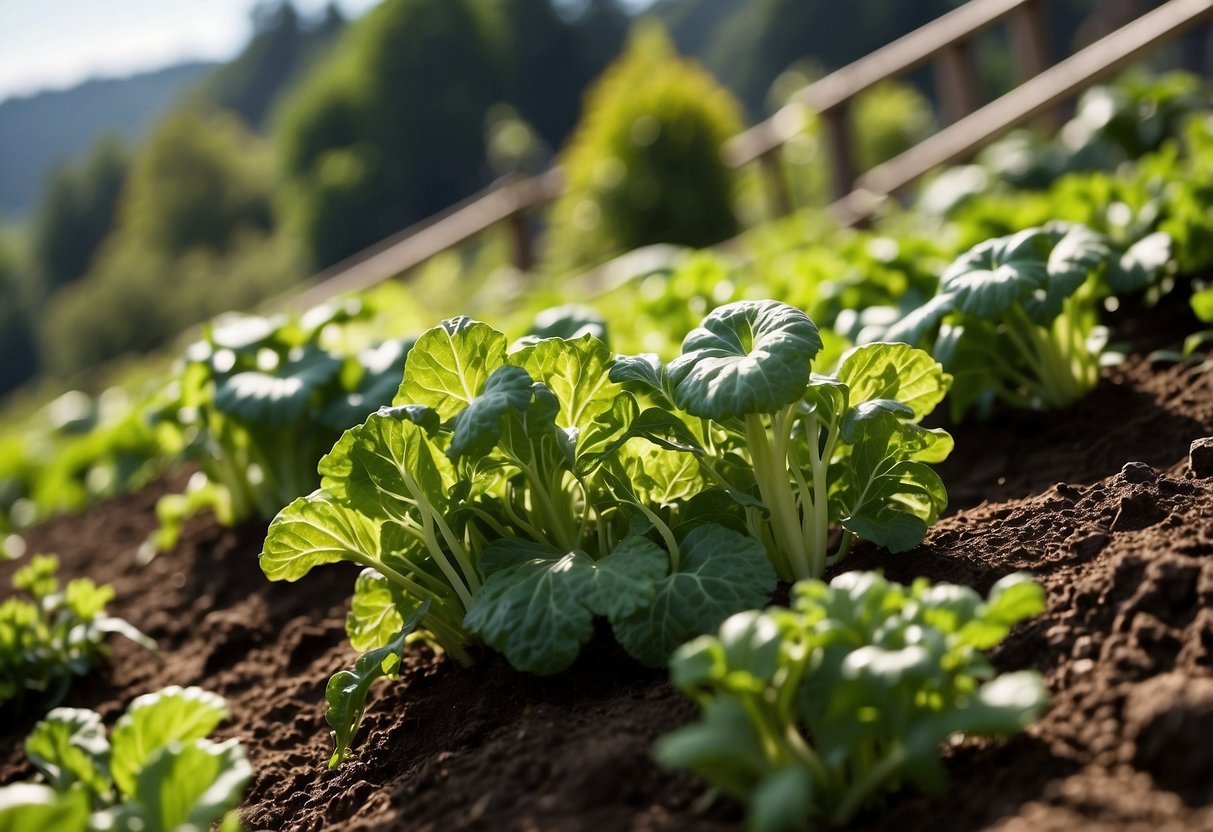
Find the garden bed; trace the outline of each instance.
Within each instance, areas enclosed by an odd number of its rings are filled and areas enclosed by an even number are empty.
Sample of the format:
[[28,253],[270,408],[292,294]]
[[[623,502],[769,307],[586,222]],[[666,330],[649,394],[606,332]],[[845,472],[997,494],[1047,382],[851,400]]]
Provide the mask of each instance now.
[[[881,568],[898,581],[921,575],[987,589],[998,577],[1020,568],[1034,572],[1048,589],[1049,611],[1013,633],[993,657],[1000,669],[1037,668],[1046,675],[1054,704],[1038,725],[1008,743],[966,742],[948,750],[954,788],[943,799],[901,795],[880,815],[860,819],[858,829],[1213,829],[1213,594],[1213,482],[1188,470],[1188,446],[1213,432],[1213,375],[1182,366],[1154,367],[1143,356],[1196,328],[1174,304],[1141,317],[1129,361],[1108,371],[1096,393],[1066,413],[1014,415],[989,424],[955,428],[956,450],[942,470],[954,511],[931,529],[923,546],[897,557],[859,545],[846,567]],[[161,642],[162,662],[116,639],[113,664],[73,689],[66,704],[95,708],[112,721],[133,696],[171,684],[199,684],[228,698],[235,718],[218,732],[245,741],[256,773],[243,807],[249,830],[462,829],[733,829],[741,811],[724,803],[698,807],[703,788],[689,775],[663,773],[647,756],[655,737],[692,719],[696,709],[671,689],[663,672],[642,669],[604,636],[594,640],[571,670],[549,679],[519,674],[494,655],[467,670],[420,647],[407,654],[400,683],[380,685],[352,757],[334,774],[325,768],[330,749],[322,696],[328,676],[354,661],[343,628],[350,582],[326,568],[293,585],[268,583],[256,562],[266,527],[256,523],[227,530],[206,519],[190,522],[178,547],[145,567],[135,566],[134,551],[154,526],[155,497],[180,482],[162,481],[141,492],[38,527],[27,538],[32,550],[60,553],[65,576],[88,575],[117,589],[111,609]],[[0,728],[0,783],[28,776],[19,746],[33,719]],[[0,564],[0,583],[7,586],[14,564]]]

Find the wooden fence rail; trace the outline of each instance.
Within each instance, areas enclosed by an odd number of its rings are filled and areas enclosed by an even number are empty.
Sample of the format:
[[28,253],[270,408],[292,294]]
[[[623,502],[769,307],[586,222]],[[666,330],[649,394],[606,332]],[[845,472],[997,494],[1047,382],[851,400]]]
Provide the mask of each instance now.
[[[1033,118],[1055,114],[1057,106],[1145,52],[1213,17],[1213,0],[1170,0],[1050,68],[1043,0],[972,0],[964,5],[871,54],[808,85],[773,116],[729,140],[723,151],[725,159],[734,168],[758,162],[762,168],[775,212],[782,214],[793,210],[780,153],[784,144],[803,130],[807,113],[821,116],[832,169],[833,213],[842,224],[854,224],[868,217],[882,201],[938,166],[964,160],[993,138]],[[509,179],[328,269],[275,305],[301,309],[342,293],[365,289],[398,275],[501,224],[509,225],[516,266],[525,269],[533,264],[529,215],[561,194],[564,182],[558,167],[530,179]],[[902,76],[931,62],[944,129],[867,173],[856,170],[849,110],[856,97],[884,81]],[[979,107],[970,43],[979,35],[1005,20],[1021,84],[992,103]]]

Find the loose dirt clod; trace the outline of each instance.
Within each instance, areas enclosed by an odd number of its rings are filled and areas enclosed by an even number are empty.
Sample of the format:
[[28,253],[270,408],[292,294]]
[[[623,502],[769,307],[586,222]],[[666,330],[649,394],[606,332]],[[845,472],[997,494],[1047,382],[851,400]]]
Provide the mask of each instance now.
[[1195,476],[1205,478],[1213,476],[1213,437],[1205,437],[1192,442],[1189,449],[1189,466]]

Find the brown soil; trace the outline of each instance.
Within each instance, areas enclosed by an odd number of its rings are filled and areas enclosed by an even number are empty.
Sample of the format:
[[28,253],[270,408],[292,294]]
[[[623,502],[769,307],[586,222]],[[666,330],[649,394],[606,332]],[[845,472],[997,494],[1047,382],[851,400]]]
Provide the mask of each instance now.
[[[954,785],[946,797],[895,796],[882,814],[860,819],[857,827],[874,830],[1192,830],[1213,828],[1213,503],[1213,483],[1188,471],[1186,450],[1194,439],[1213,434],[1213,376],[1182,367],[1155,368],[1139,357],[1112,371],[1089,399],[1065,415],[1023,415],[957,431],[957,450],[943,474],[959,510],[936,525],[921,548],[895,557],[860,546],[847,568],[881,567],[899,581],[922,575],[986,588],[1016,568],[1033,571],[1049,590],[1049,612],[1018,629],[993,657],[1000,669],[1039,668],[1047,677],[1054,703],[1039,725],[1007,743],[965,741],[947,750]],[[544,680],[516,673],[494,656],[467,670],[420,648],[407,659],[400,682],[379,687],[354,756],[337,774],[326,771],[329,741],[323,718],[323,689],[329,674],[353,662],[342,628],[353,571],[331,566],[294,585],[268,583],[256,566],[264,525],[225,529],[203,519],[190,523],[178,548],[140,569],[133,553],[154,523],[152,507],[162,484],[75,517],[54,520],[27,536],[32,550],[60,552],[66,573],[113,583],[118,595],[111,608],[159,640],[164,659],[153,660],[129,644],[115,642],[113,663],[73,689],[67,704],[98,709],[111,721],[135,695],[170,684],[198,684],[227,696],[236,717],[222,731],[247,743],[256,772],[243,809],[249,830],[483,829],[498,830],[736,829],[742,815],[722,802],[698,812],[702,787],[690,776],[661,772],[647,755],[654,738],[694,717],[694,707],[672,692],[661,672],[639,669],[605,637],[597,639],[569,672]],[[33,720],[0,727],[0,783],[29,775],[19,745]],[[0,563],[0,586],[6,587],[14,565]]]

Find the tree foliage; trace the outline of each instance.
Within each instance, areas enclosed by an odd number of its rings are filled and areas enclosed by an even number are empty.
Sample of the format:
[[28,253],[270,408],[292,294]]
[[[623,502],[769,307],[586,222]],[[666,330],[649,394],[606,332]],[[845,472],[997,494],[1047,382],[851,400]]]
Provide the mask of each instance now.
[[99,141],[78,165],[59,167],[51,178],[34,225],[32,246],[40,293],[49,294],[57,288],[82,277],[103,240],[114,225],[119,195],[128,174],[129,158],[121,143],[115,137],[106,137]]
[[388,0],[351,27],[332,52],[287,98],[274,129],[282,164],[281,204],[285,221],[307,241],[316,265],[330,264],[448,206],[454,200],[475,190],[483,181],[484,159],[483,118],[490,105],[502,96],[501,58],[494,50],[491,33],[497,24],[489,6],[469,0]]
[[637,28],[625,52],[587,93],[583,120],[561,160],[567,186],[553,213],[549,256],[557,270],[593,265],[618,252],[653,243],[676,243],[694,246],[711,245],[737,232],[738,226],[732,205],[736,180],[720,154],[724,142],[742,129],[739,107],[731,95],[698,65],[680,58],[660,26],[648,25]]
[[63,376],[130,350],[148,350],[212,314],[249,304],[285,287],[299,272],[291,240],[272,237],[271,169],[266,145],[244,129],[233,115],[202,109],[186,109],[162,121],[136,157],[120,202],[118,223],[83,280],[64,288],[50,301],[42,325],[41,339],[48,370]]
[[33,323],[32,302],[28,288],[23,278],[21,265],[15,246],[0,227],[0,355],[4,355],[4,361],[0,363],[0,394],[5,393],[33,376],[37,369],[37,346]]

